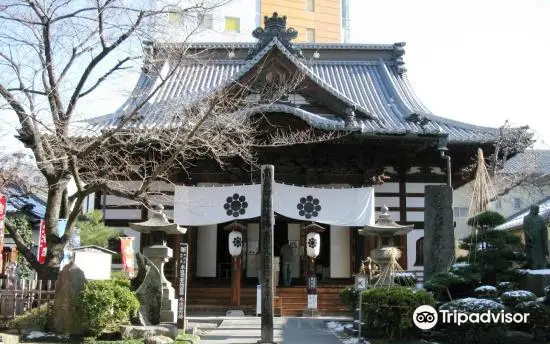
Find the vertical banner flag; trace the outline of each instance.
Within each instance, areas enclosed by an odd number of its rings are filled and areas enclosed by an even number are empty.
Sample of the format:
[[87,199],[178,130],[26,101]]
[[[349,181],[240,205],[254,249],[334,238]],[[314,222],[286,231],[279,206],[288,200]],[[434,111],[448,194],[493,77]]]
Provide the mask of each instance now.
[[39,243],[38,248],[38,261],[41,265],[45,262],[47,250],[46,238],[46,234],[45,221],[43,218],[41,221],[40,219]]
[[1,192],[0,195],[0,271],[2,270],[3,258],[4,236],[4,219],[6,211],[6,198]]
[[135,270],[135,254],[133,246],[134,237],[120,237],[121,247],[121,254],[123,269],[125,271],[131,276],[134,276]]

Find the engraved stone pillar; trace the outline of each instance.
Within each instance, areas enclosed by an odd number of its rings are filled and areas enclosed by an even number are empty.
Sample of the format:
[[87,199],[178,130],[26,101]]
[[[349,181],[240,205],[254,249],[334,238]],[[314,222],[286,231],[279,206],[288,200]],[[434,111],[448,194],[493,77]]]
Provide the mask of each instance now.
[[452,203],[452,188],[446,185],[427,185],[425,189],[424,238],[424,280],[428,280],[434,273],[446,271],[454,260],[455,250],[455,244],[453,218]]

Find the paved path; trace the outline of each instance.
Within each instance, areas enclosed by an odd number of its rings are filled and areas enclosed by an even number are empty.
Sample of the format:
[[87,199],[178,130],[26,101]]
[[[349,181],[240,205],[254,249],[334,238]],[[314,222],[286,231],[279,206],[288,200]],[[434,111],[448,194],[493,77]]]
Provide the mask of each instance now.
[[[274,338],[277,343],[294,344],[341,344],[341,342],[326,326],[326,320],[320,319],[298,318],[274,318]],[[218,344],[225,343],[242,344],[257,343],[261,336],[261,332],[260,328],[261,322],[260,318],[249,317],[251,318],[243,318],[225,319],[217,329],[210,329],[201,335],[201,343],[210,344]]]

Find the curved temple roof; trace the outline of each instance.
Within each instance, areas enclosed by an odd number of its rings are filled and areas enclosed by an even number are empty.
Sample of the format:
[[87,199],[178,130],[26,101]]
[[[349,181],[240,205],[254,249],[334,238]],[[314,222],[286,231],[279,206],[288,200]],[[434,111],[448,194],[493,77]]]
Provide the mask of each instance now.
[[[297,116],[316,128],[358,131],[365,135],[448,135],[450,143],[481,143],[494,141],[497,133],[496,129],[476,126],[436,116],[418,99],[407,78],[401,57],[404,53],[403,43],[388,45],[342,44],[290,44],[288,29],[279,35],[267,30],[269,24],[266,17],[266,32],[270,32],[270,40],[262,46],[262,39],[257,43],[198,43],[179,48],[202,50],[217,53],[217,57],[212,59],[196,59],[181,63],[163,86],[151,97],[140,111],[140,120],[127,125],[127,129],[149,129],[157,127],[167,128],[181,124],[171,119],[167,110],[171,103],[193,104],[212,91],[224,87],[241,78],[272,50],[278,50],[308,78],[350,108],[365,115],[346,122],[346,114],[327,114],[311,113],[298,105],[278,104],[257,107],[257,112],[282,112]],[[148,97],[159,79],[146,71],[154,68],[145,68],[130,98],[115,113],[92,119],[75,127],[74,134],[80,136],[92,136],[103,130],[115,128],[122,116]],[[155,63],[159,69],[168,68],[176,62],[167,57],[163,58],[156,57]],[[220,58],[220,56],[230,56],[248,49],[249,57],[244,54],[234,58]],[[314,58],[303,58],[302,50],[307,53]],[[163,44],[165,48],[171,45]]]

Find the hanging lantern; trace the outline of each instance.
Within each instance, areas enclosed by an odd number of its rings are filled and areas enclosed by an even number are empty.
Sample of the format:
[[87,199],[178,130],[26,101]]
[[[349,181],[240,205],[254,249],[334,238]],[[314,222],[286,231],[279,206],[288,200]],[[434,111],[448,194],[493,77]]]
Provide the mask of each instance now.
[[311,232],[307,234],[306,239],[306,245],[307,255],[312,258],[316,258],[319,255],[320,251],[320,234],[315,232]]
[[243,247],[243,242],[242,233],[239,231],[231,231],[229,234],[229,251],[231,255],[235,257],[240,255],[242,251]]

